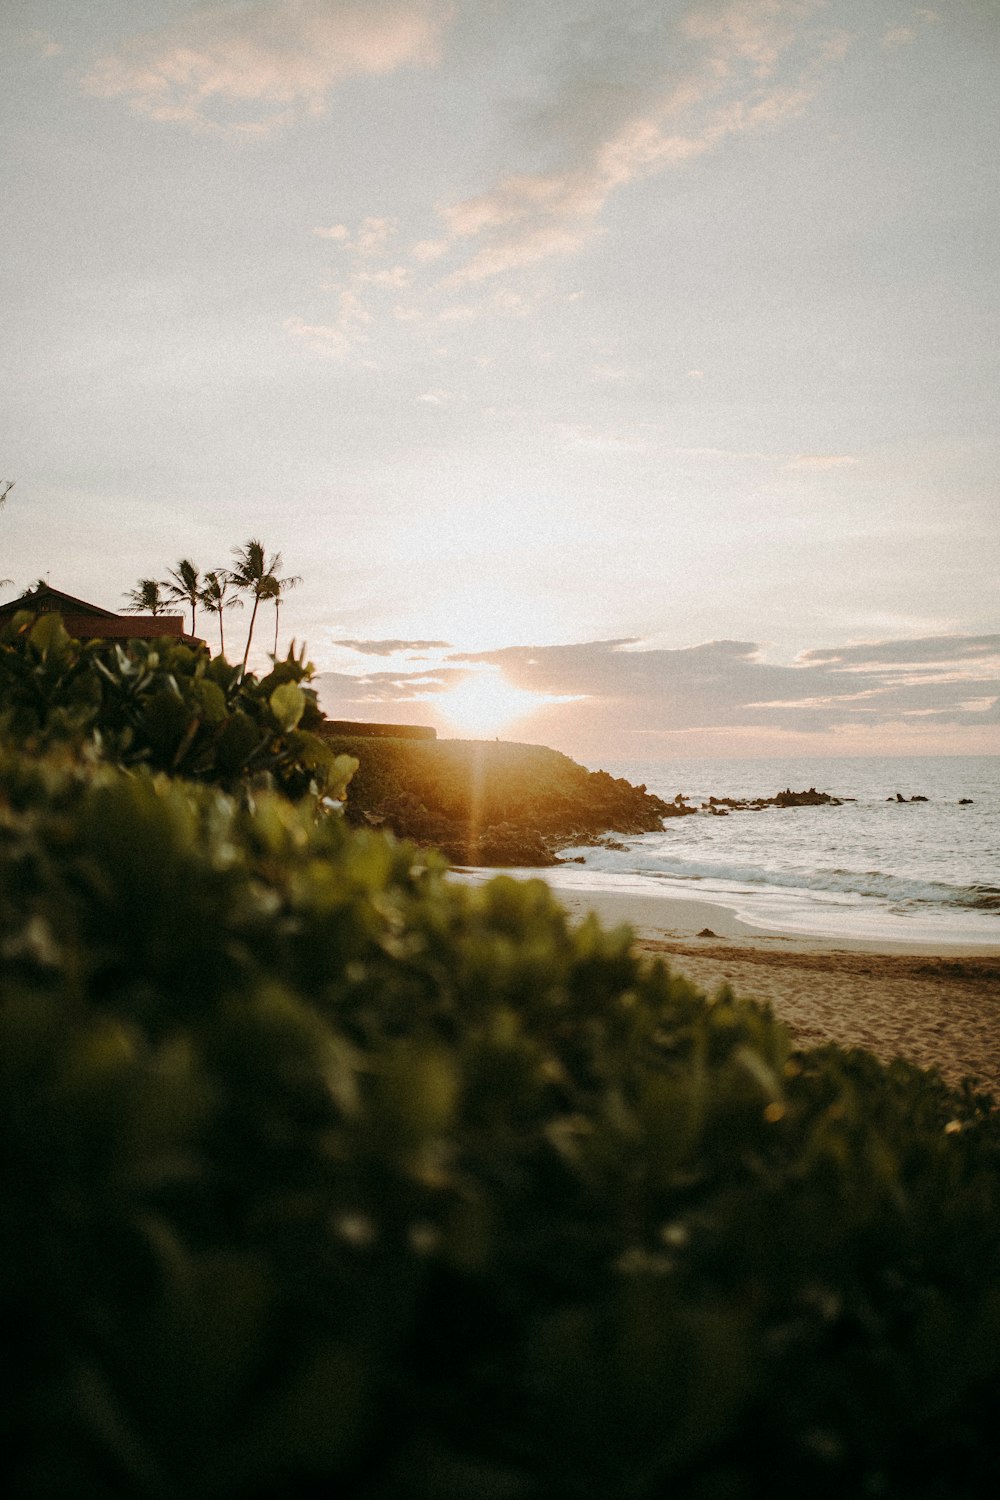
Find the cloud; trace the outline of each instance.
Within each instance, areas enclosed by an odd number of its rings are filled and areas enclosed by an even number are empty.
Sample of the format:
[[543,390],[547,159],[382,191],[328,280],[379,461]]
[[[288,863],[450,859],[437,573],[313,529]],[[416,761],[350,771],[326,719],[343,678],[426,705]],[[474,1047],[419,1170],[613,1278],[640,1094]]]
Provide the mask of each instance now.
[[46,58],[55,57],[64,54],[64,46],[48,33],[42,30],[34,30],[23,34],[18,39],[22,45],[29,49],[37,55]]
[[[609,200],[621,190],[716,151],[739,136],[778,128],[807,110],[829,68],[844,55],[845,39],[826,28],[823,0],[699,0],[665,6],[646,0],[623,0],[613,8],[573,0],[556,26],[550,53],[533,56],[535,98],[522,98],[514,137],[516,156],[485,190],[435,205],[440,232],[411,239],[407,253],[400,249],[394,220],[367,218],[356,232],[339,222],[314,230],[352,256],[392,254],[398,288],[407,290],[406,305],[395,309],[395,319],[430,328],[440,321],[519,315],[532,311],[546,292],[536,282],[523,289],[516,308],[481,290],[509,274],[577,255],[601,233]],[[845,456],[786,455],[803,468],[835,465]],[[455,291],[479,291],[480,301],[455,299]]]
[[888,51],[911,45],[917,40],[921,31],[926,27],[940,24],[942,19],[938,13],[930,9],[922,8],[914,12],[911,24],[899,24],[887,29],[882,38],[882,47]]
[[288,122],[301,112],[322,113],[330,90],[347,77],[390,73],[404,66],[425,66],[436,60],[440,35],[450,9],[440,0],[254,0],[210,0],[165,26],[133,36],[115,52],[100,58],[81,82],[89,92],[105,98],[125,98],[134,110],[157,120],[194,126],[258,133]]
[[398,220],[388,217],[369,216],[363,219],[353,240],[345,225],[339,224],[328,229],[316,228],[314,233],[343,243],[346,248],[361,258],[379,257],[387,254],[398,232]]
[[353,650],[361,654],[383,657],[409,652],[425,651],[450,648],[448,642],[437,640],[410,640],[398,639],[374,640],[339,639],[333,644]]
[[557,83],[553,97],[536,112],[534,123],[564,160],[545,171],[509,171],[489,191],[441,207],[448,244],[477,246],[449,278],[453,284],[473,283],[553,257],[575,254],[600,231],[600,218],[610,195],[630,184],[713,151],[731,137],[777,126],[803,112],[816,92],[821,67],[835,59],[828,37],[812,34],[807,27],[817,5],[810,0],[733,0],[727,4],[689,6],[679,18],[643,4],[623,5],[594,26]]
[[336,321],[329,324],[312,324],[297,315],[286,319],[284,325],[287,332],[300,339],[312,350],[328,358],[342,359],[351,353],[358,344],[366,340],[366,329],[371,320],[371,315],[355,293],[349,289],[342,289],[339,293]]
[[351,280],[358,285],[367,285],[398,290],[406,289],[412,278],[412,272],[406,267],[397,265],[390,268],[386,268],[373,271],[362,271],[355,273]]
[[416,399],[420,402],[431,406],[440,407],[451,406],[456,399],[454,393],[444,388],[435,388],[420,394]]
[[[659,735],[696,730],[774,730],[811,733],[875,728],[889,724],[982,725],[1000,721],[1000,636],[945,636],[804,651],[793,664],[769,663],[759,642],[720,640],[678,649],[646,649],[632,638],[540,647],[512,647],[493,651],[452,654],[430,672],[389,672],[339,679],[340,686],[323,681],[341,702],[346,691],[367,706],[426,700],[445,690],[469,666],[494,666],[511,687],[562,702],[553,712],[566,732]],[[932,663],[934,671],[915,670],[923,663]]]
[[356,714],[363,718],[383,719],[388,712],[395,715],[400,705],[413,705],[426,716],[428,701],[442,694],[462,681],[466,674],[458,670],[445,668],[431,672],[377,672],[361,675],[333,672],[321,673],[313,680],[326,713],[334,718]]
[[972,636],[956,636],[952,635],[901,640],[861,643],[837,648],[806,651],[798,659],[807,666],[821,666],[852,671],[861,666],[874,670],[904,666],[913,666],[967,663],[971,661],[1000,661],[1000,634]]
[[857,457],[850,455],[817,454],[813,455],[804,454],[794,456],[786,462],[785,468],[790,471],[822,471],[856,466],[859,461]]

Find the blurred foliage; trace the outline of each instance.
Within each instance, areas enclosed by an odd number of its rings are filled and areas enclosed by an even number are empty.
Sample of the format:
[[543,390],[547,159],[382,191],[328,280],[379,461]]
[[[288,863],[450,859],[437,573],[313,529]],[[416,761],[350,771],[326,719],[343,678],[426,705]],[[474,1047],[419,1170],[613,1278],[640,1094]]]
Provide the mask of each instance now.
[[327,741],[336,751],[354,756],[361,764],[352,782],[348,816],[354,821],[377,821],[400,836],[439,847],[460,864],[539,866],[554,863],[554,851],[567,845],[590,842],[609,831],[630,834],[661,830],[668,805],[645,789],[602,771],[592,772],[559,752],[544,746],[495,741],[421,740],[356,736],[326,731]]
[[[301,1500],[334,1494],[356,1500],[749,1500],[791,1496],[950,1500],[996,1494],[1000,1369],[1000,1131],[990,1102],[914,1068],[832,1048],[797,1055],[774,1016],[723,991],[712,999],[632,951],[627,929],[572,928],[544,884],[499,878],[475,890],[445,881],[443,860],[265,792],[246,800],[143,768],[186,763],[217,699],[259,728],[267,703],[278,735],[298,733],[294,673],[254,688],[257,709],[235,706],[203,657],[139,656],[154,682],[130,697],[131,664],[107,670],[53,633],[4,661],[7,724],[38,745],[106,734],[131,773],[57,750],[38,756],[0,748],[0,1138],[0,1306],[4,1343],[0,1479],[16,1500]],[[200,722],[184,752],[180,713],[157,747],[143,715],[165,693]]]
[[310,794],[340,801],[356,762],[339,756],[318,733],[324,717],[308,682],[312,668],[292,651],[261,680],[200,647],[163,639],[79,642],[68,635],[58,614],[35,616],[25,611],[0,628],[0,740],[39,752],[57,744],[83,756],[108,760],[124,767],[148,766],[233,791],[243,787],[276,788],[294,799]]

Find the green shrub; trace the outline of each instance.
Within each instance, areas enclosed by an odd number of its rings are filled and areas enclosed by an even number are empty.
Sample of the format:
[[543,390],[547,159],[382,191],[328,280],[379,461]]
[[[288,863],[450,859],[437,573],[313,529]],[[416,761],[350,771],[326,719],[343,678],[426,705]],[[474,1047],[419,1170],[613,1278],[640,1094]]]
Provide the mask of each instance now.
[[207,649],[169,641],[77,641],[68,635],[59,616],[21,613],[0,630],[0,739],[38,752],[56,744],[127,767],[145,765],[234,791],[246,785],[277,788],[294,799],[308,794],[340,800],[356,763],[335,753],[318,732],[323,719],[314,690],[306,685],[312,668],[291,653],[262,680],[210,655]]
[[0,1479],[19,1500],[113,1497],[272,1500],[333,1494],[355,1500],[639,1500],[871,1495],[941,1500],[995,1493],[1000,1333],[998,1130],[989,1103],[913,1068],[831,1048],[796,1056],[773,1016],[724,992],[712,1001],[590,920],[574,931],[544,885],[500,878],[475,891],[446,882],[441,860],[268,793],[241,803],[208,786],[0,751],[0,1131],[6,1168],[0,1189],[0,1306],[5,1348]]

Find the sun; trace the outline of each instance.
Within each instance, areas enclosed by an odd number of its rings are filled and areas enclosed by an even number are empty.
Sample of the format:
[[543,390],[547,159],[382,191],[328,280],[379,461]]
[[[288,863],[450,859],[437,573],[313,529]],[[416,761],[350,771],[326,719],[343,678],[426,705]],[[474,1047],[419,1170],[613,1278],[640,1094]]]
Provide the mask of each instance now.
[[562,700],[549,695],[530,692],[509,684],[496,667],[473,672],[455,687],[435,697],[434,704],[446,722],[461,733],[474,737],[495,735],[514,721],[548,704]]

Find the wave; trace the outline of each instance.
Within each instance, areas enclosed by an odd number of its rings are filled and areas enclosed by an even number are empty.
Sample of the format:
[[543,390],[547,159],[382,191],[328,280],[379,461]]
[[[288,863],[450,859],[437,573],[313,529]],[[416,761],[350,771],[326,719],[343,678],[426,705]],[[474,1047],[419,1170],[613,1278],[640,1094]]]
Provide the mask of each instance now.
[[633,846],[613,860],[610,851],[587,850],[586,862],[591,868],[632,874],[656,881],[713,882],[731,886],[768,887],[873,899],[898,909],[931,906],[1000,912],[1000,888],[988,885],[958,886],[940,882],[909,879],[876,869],[860,871],[845,868],[805,869],[792,866],[778,869],[747,863],[655,857],[635,863],[637,849]]

